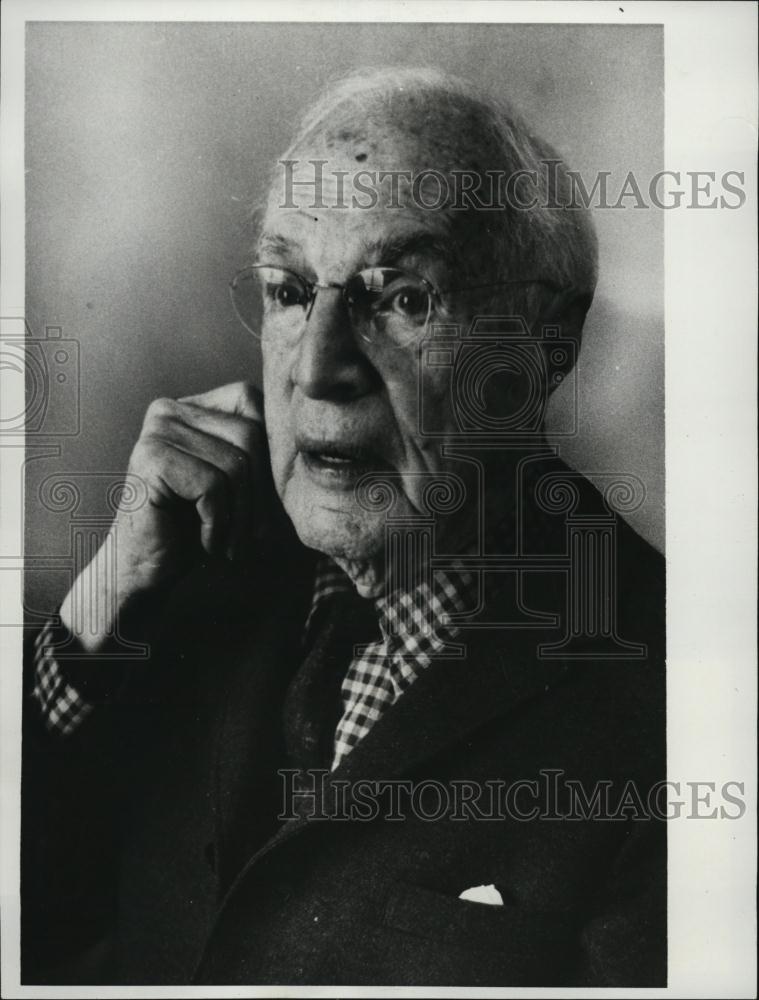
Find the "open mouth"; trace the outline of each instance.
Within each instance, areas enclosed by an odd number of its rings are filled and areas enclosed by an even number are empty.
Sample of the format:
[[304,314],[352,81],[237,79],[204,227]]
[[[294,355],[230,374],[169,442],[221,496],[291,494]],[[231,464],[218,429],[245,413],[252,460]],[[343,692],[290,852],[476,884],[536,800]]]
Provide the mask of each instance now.
[[298,449],[303,463],[308,471],[320,480],[335,485],[350,485],[363,475],[369,472],[387,469],[388,465],[379,455],[372,451],[358,446],[327,443],[305,443]]

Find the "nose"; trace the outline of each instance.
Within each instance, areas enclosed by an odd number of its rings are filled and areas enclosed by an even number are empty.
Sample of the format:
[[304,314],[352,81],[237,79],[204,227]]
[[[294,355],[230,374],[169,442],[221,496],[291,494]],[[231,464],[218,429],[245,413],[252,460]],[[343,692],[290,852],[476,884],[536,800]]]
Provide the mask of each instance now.
[[291,372],[291,380],[306,396],[316,399],[328,399],[345,402],[358,397],[370,391],[376,380],[376,374],[357,344],[340,290],[336,288],[319,288],[295,350]]

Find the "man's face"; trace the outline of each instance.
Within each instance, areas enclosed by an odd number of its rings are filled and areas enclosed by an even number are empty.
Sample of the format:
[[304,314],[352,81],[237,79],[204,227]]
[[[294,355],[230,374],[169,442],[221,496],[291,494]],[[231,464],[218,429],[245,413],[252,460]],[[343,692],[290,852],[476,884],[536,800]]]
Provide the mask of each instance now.
[[[399,345],[382,340],[367,342],[353,329],[340,289],[319,289],[308,320],[297,339],[278,337],[265,322],[262,334],[265,410],[274,484],[303,544],[352,563],[379,565],[383,553],[385,515],[367,510],[355,498],[356,483],[367,472],[394,474],[402,493],[392,515],[409,515],[424,510],[422,494],[432,475],[450,468],[443,456],[440,440],[423,436],[419,426],[419,342]],[[283,208],[284,194],[275,183],[265,218],[259,256],[262,262],[291,269],[312,282],[343,284],[359,271],[371,267],[394,267],[421,276],[439,289],[455,284],[456,276],[439,247],[455,240],[450,216],[405,204],[404,209],[389,207],[390,190],[380,185],[380,203],[372,209],[333,207],[334,185],[325,182],[325,208],[313,208],[313,191],[295,195],[295,207]],[[428,142],[387,130],[381,135],[347,133],[344,138],[312,141],[294,155],[302,165],[312,159],[327,159],[325,179],[335,170],[421,170],[433,163]],[[422,372],[426,412],[433,409],[437,429],[455,428],[446,370],[426,367]],[[310,166],[303,175],[314,178]]]

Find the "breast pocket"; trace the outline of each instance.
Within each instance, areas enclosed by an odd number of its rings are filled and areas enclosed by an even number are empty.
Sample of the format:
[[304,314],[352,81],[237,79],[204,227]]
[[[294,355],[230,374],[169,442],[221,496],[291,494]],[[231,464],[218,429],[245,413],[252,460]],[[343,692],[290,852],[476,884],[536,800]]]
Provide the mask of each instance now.
[[411,946],[420,965],[433,959],[441,982],[498,985],[561,985],[573,960],[579,938],[578,919],[574,914],[528,910],[512,903],[499,906],[461,900],[452,895],[413,885],[395,885],[387,898],[383,916],[384,927],[403,936],[407,948]]

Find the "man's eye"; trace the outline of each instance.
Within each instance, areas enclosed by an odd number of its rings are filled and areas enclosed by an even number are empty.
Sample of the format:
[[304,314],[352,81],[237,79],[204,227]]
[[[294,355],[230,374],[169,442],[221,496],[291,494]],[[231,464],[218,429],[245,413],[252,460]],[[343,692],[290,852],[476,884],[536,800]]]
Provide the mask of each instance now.
[[416,323],[422,323],[426,321],[429,309],[429,297],[426,289],[410,286],[405,286],[393,292],[384,307],[406,320]]
[[305,294],[302,288],[293,283],[267,283],[265,287],[265,296],[267,303],[276,308],[283,309],[295,306],[305,306]]

